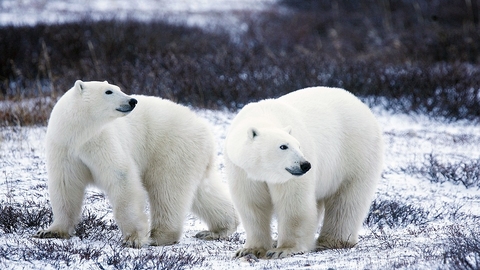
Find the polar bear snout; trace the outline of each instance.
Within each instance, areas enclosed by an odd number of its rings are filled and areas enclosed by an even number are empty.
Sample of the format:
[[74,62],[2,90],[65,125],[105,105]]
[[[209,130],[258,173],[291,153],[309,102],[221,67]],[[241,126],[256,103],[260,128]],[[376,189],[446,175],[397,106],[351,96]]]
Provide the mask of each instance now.
[[290,173],[295,176],[300,176],[304,174],[310,170],[311,168],[311,164],[307,161],[302,161],[304,162],[300,162],[298,166],[287,168],[285,169]]
[[126,104],[122,104],[119,108],[115,109],[120,112],[127,113],[132,111],[135,107],[138,101],[136,99],[132,98],[129,100],[128,101],[128,105]]

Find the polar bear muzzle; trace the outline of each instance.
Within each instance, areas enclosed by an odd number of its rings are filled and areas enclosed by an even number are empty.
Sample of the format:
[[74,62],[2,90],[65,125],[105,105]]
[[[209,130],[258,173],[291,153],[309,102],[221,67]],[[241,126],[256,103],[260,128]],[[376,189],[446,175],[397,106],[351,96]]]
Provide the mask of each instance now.
[[311,169],[311,165],[308,161],[304,161],[304,162],[299,163],[299,166],[290,168],[285,168],[288,172],[295,176],[300,176],[304,174],[310,170]]
[[128,101],[128,105],[126,104],[121,105],[120,108],[115,109],[120,112],[127,113],[132,111],[135,107],[137,103],[137,100],[133,98],[132,98]]

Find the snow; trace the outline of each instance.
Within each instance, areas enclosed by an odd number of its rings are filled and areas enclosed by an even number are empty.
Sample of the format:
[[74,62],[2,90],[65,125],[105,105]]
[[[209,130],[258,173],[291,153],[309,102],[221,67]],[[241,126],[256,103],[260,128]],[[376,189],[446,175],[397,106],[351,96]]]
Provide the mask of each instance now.
[[[424,155],[437,152],[448,157],[460,156],[464,159],[475,159],[479,157],[478,143],[480,139],[480,127],[467,122],[447,123],[429,119],[425,117],[390,113],[380,108],[373,108],[383,128],[387,151],[384,176],[379,185],[377,193],[377,200],[394,200],[430,211],[432,215],[448,213],[455,211],[469,215],[480,213],[480,194],[477,187],[467,189],[463,186],[449,183],[433,183],[420,177],[404,174],[399,169],[422,159]],[[185,220],[184,234],[179,244],[167,247],[148,247],[140,250],[126,249],[122,251],[129,256],[139,256],[147,252],[193,253],[205,259],[200,269],[240,269],[276,268],[325,269],[331,267],[338,269],[361,269],[366,268],[379,269],[393,265],[392,261],[408,265],[412,264],[419,269],[428,269],[436,265],[441,268],[443,260],[423,261],[414,259],[419,250],[438,244],[445,240],[446,236],[442,228],[456,223],[448,214],[440,219],[429,222],[424,226],[410,226],[394,229],[384,228],[380,230],[366,227],[362,230],[360,244],[349,250],[334,250],[307,253],[280,260],[263,260],[233,259],[234,251],[240,248],[246,237],[242,225],[237,229],[239,241],[202,241],[194,238],[195,233],[206,228],[205,224],[190,214]],[[1,127],[2,141],[0,151],[0,175],[0,202],[21,203],[30,198],[49,206],[46,181],[44,138],[47,127]],[[209,121],[216,136],[218,152],[218,165],[224,180],[223,161],[223,144],[229,124],[235,114],[227,111],[197,110],[196,112]],[[86,198],[84,217],[91,211],[107,222],[114,223],[109,203],[100,191],[94,188],[89,188]],[[59,245],[71,244],[81,246],[90,244],[102,249],[104,253],[114,252],[120,240],[120,234],[117,228],[113,233],[114,242],[99,235],[96,241],[88,243],[88,239],[52,240]],[[22,247],[32,245],[34,240],[25,235],[5,234],[0,236],[0,246],[5,245]],[[17,269],[28,267],[29,263],[19,259],[0,262],[0,268]],[[76,258],[69,267],[78,268],[96,267],[94,262]],[[36,266],[48,268],[52,267],[50,260],[46,259],[34,262]],[[455,139],[458,135],[469,139],[459,141]],[[271,231],[276,232],[276,225],[274,221]],[[426,235],[422,230],[430,231]]]
[[46,23],[60,23],[80,20],[84,18],[99,19],[125,19],[130,18],[147,21],[150,20],[165,19],[204,26],[221,21],[231,20],[235,11],[246,10],[262,10],[274,4],[276,0],[177,0],[173,1],[169,0],[140,0],[136,1],[126,0],[100,0],[102,1],[90,0],[81,1],[73,0],[2,0],[0,3],[0,25],[12,24],[19,25],[25,24],[30,25],[41,22]]

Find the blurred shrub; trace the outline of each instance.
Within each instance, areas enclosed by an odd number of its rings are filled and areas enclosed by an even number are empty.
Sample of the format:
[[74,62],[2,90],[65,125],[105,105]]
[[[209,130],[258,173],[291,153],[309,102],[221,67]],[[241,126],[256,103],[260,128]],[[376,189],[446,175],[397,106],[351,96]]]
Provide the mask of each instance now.
[[46,227],[52,220],[52,214],[51,210],[45,207],[42,203],[36,202],[29,200],[22,203],[24,204],[13,204],[2,200],[0,207],[0,232],[5,234],[10,233],[16,233],[36,230],[40,227]]
[[[237,13],[245,30],[233,36],[221,27],[214,31],[162,22],[108,21],[86,21],[58,25],[14,26],[0,26],[0,96],[5,99],[60,95],[71,87],[76,79],[89,80],[107,80],[122,87],[125,92],[160,96],[188,105],[210,108],[239,108],[251,101],[278,96],[303,87],[322,85],[345,88],[362,97],[376,97],[368,100],[395,111],[424,113],[453,120],[460,119],[476,120],[480,114],[479,104],[480,98],[480,60],[479,9],[476,2],[459,0],[419,1],[404,0],[400,1],[346,1],[282,0],[278,3],[288,8],[256,13]],[[19,124],[44,123],[48,117],[29,117],[18,109],[14,113],[0,106],[0,116],[5,124]],[[45,105],[34,112],[48,115],[51,106]]]
[[401,169],[401,171],[408,174],[419,175],[425,177],[433,183],[442,183],[449,182],[458,185],[462,185],[466,188],[480,188],[480,159],[473,159],[469,160],[463,159],[453,162],[443,160],[437,155],[433,153],[425,155],[422,163],[418,163],[418,162],[410,164],[406,167]]
[[439,213],[433,213],[422,208],[406,204],[402,202],[391,200],[383,200],[375,199],[372,203],[370,210],[363,224],[369,227],[377,227],[381,228],[386,227],[391,228],[406,227],[410,225],[421,226],[431,221],[439,218],[443,214]]
[[463,226],[457,225],[450,228],[448,240],[445,244],[443,255],[444,262],[454,269],[480,269],[480,229],[476,226]]

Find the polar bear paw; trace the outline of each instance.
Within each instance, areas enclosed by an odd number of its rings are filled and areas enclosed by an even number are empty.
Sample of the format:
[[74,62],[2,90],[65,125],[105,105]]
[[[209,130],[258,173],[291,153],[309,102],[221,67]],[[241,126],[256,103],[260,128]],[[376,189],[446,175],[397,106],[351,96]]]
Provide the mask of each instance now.
[[69,239],[71,236],[68,232],[51,230],[39,230],[37,233],[32,236],[32,237],[37,238],[41,238],[43,239],[48,238],[52,238]]
[[322,251],[330,249],[344,249],[351,248],[355,246],[356,246],[356,242],[352,242],[339,240],[335,240],[323,238],[319,238],[317,241],[315,250],[318,251]]
[[161,246],[172,245],[178,243],[179,240],[181,235],[181,231],[174,231],[170,232],[162,231],[157,229],[153,229],[150,234],[151,242],[150,240],[150,245],[155,246]]
[[299,252],[298,249],[290,248],[273,248],[275,249],[268,250],[266,253],[266,258],[271,259],[276,259],[288,257],[294,254],[302,253],[303,252]]
[[249,255],[253,255],[259,258],[265,257],[267,250],[263,248],[242,248],[237,251],[235,255],[236,258],[240,258]]
[[224,231],[217,232],[209,231],[204,231],[198,232],[195,236],[196,238],[204,240],[213,240],[226,239],[229,237],[229,233],[228,230],[224,230]]
[[125,236],[122,242],[123,245],[127,247],[134,248],[140,248],[150,243],[150,241],[148,237],[140,237],[138,233],[136,233],[129,235]]

